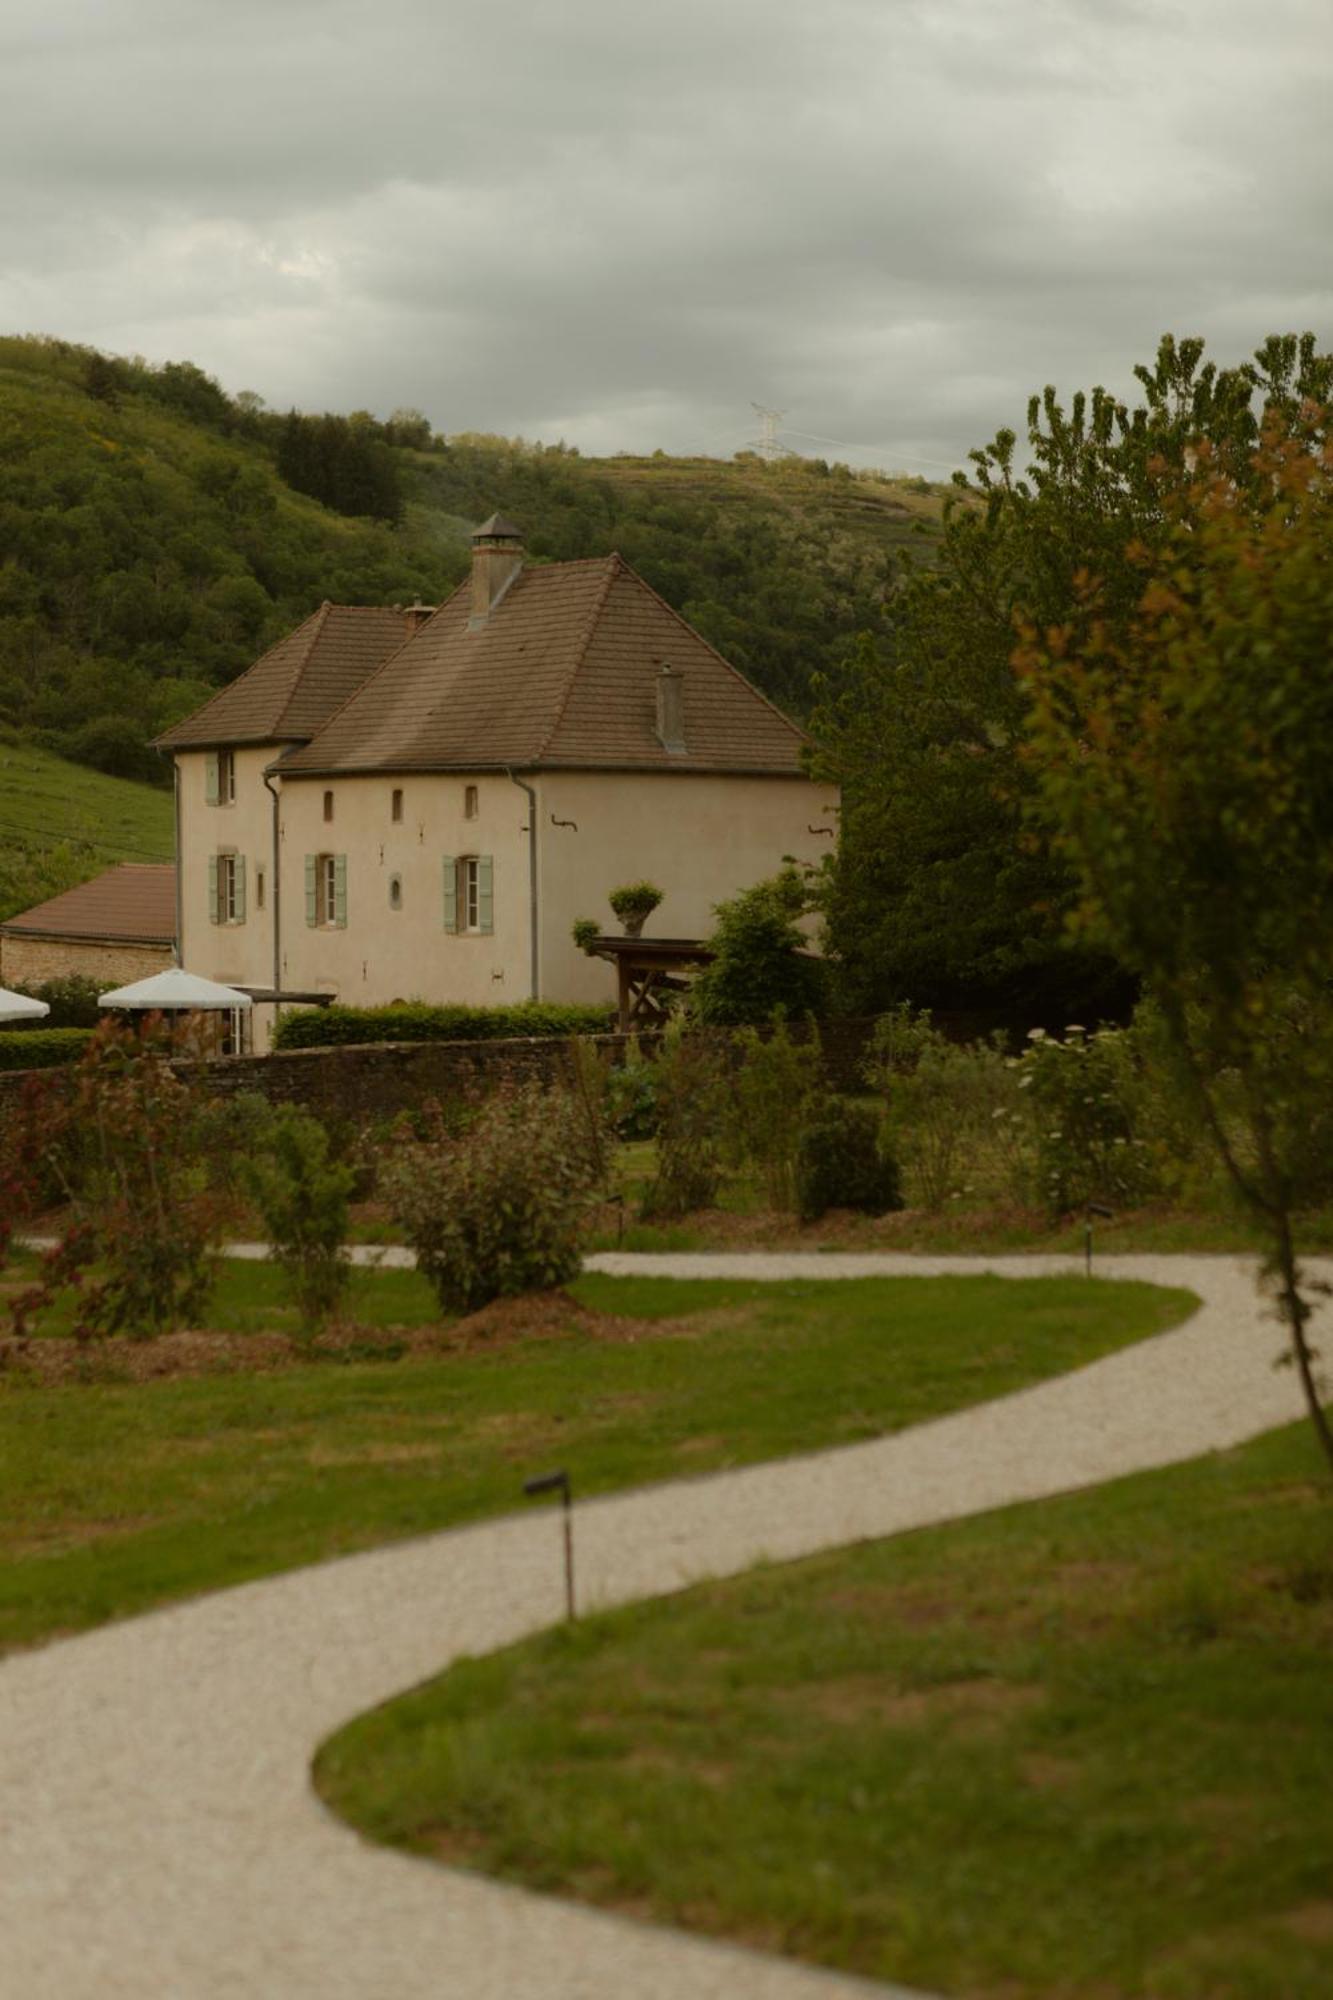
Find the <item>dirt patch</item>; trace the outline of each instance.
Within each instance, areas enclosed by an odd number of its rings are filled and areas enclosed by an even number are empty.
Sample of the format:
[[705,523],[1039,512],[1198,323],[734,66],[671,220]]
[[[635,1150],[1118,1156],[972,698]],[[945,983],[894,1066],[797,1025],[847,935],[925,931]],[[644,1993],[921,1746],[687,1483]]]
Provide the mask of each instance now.
[[557,1290],[496,1301],[461,1320],[409,1326],[368,1326],[352,1320],[331,1325],[311,1342],[280,1331],[246,1333],[203,1329],[178,1331],[142,1340],[118,1339],[87,1343],[65,1338],[0,1339],[0,1374],[56,1384],[137,1382],[231,1373],[264,1373],[321,1360],[335,1362],[390,1361],[409,1356],[493,1352],[528,1341],[580,1337],[620,1344],[661,1337],[675,1322],[643,1321],[594,1311]]
[[1303,1942],[1318,1945],[1333,1943],[1333,1901],[1323,1900],[1309,1903],[1283,1913],[1278,1920],[1284,1929]]
[[874,1675],[856,1675],[825,1682],[814,1688],[794,1691],[793,1703],[835,1726],[858,1726],[868,1722],[894,1727],[919,1728],[942,1722],[972,1734],[993,1732],[1012,1716],[1032,1709],[1045,1699],[1043,1689],[982,1677],[905,1690]]
[[1075,1760],[1048,1753],[1029,1753],[1019,1760],[1019,1771],[1024,1782],[1038,1792],[1058,1792],[1068,1790],[1080,1777],[1080,1768]]

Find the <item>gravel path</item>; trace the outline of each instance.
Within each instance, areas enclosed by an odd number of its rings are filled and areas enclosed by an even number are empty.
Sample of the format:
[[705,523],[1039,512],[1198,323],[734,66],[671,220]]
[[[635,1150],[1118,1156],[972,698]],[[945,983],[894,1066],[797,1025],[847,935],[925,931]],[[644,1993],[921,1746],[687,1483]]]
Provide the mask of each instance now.
[[[537,1897],[367,1846],[322,1811],[307,1776],[316,1745],[342,1723],[468,1653],[484,1652],[557,1620],[562,1610],[557,1515],[539,1510],[318,1566],[208,1597],[0,1663],[0,2000],[444,2000],[804,2000],[892,1992]],[[693,1580],[1064,1490],[1240,1441],[1301,1413],[1292,1373],[1272,1368],[1278,1329],[1261,1319],[1250,1265],[1239,1258],[1125,1257],[1103,1260],[1103,1272],[1193,1288],[1204,1306],[1183,1328],[998,1402],[876,1442],[589,1503],[578,1510],[578,1559],[583,1600],[606,1604],[669,1592]],[[1011,1275],[1073,1267],[1069,1259],[749,1256],[596,1258],[596,1269],[677,1275],[806,1277],[992,1270]]]

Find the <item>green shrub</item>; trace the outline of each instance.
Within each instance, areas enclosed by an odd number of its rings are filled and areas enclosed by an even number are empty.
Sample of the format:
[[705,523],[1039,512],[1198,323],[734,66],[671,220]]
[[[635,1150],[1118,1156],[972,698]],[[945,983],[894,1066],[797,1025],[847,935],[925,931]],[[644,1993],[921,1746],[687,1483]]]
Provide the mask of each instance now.
[[424,1139],[407,1144],[380,1168],[380,1189],[416,1253],[444,1311],[473,1312],[495,1298],[561,1285],[577,1275],[590,1206],[598,1184],[584,1107],[567,1091],[547,1091],[531,1083],[501,1088],[483,1102],[466,1131],[451,1133],[441,1124]]
[[812,1110],[800,1132],[794,1174],[797,1213],[802,1221],[814,1221],[831,1208],[846,1208],[877,1216],[903,1207],[897,1162],[880,1150],[879,1119],[872,1110],[844,1099],[824,1099]]
[[752,1028],[742,1030],[735,1040],[742,1056],[730,1100],[729,1139],[738,1160],[753,1163],[759,1172],[769,1207],[789,1213],[796,1209],[796,1163],[800,1135],[808,1104],[821,1087],[823,1076],[822,1054],[817,1035],[806,1041],[794,1040],[785,1020],[779,1016],[766,1034]]
[[615,1135],[622,1140],[637,1140],[652,1137],[657,1129],[658,1121],[656,1064],[644,1056],[637,1037],[629,1037],[625,1045],[622,1060],[610,1066],[607,1073],[607,1112]]
[[0,1071],[14,1071],[55,1067],[76,1061],[88,1046],[92,1031],[84,1028],[67,1027],[63,1028],[35,1027],[0,1032]]
[[34,1096],[24,1105],[30,1138],[21,1150],[35,1175],[54,1163],[70,1202],[62,1237],[45,1257],[37,1285],[10,1305],[17,1328],[68,1288],[75,1292],[75,1335],[90,1339],[120,1332],[139,1338],[187,1323],[204,1308],[214,1280],[222,1211],[206,1170],[202,1098],[165,1060],[171,1049],[170,1030],[137,1033],[107,1021],[88,1041],[84,1053],[58,1089]]
[[612,911],[621,922],[627,935],[637,936],[647,918],[663,901],[662,891],[650,882],[640,881],[617,887],[609,893],[608,900]]
[[99,994],[106,990],[106,981],[96,981],[82,975],[66,975],[31,984],[20,985],[16,990],[46,1003],[50,1011],[44,1022],[45,1028],[96,1028],[105,1017],[105,1011],[99,1007]]
[[796,868],[788,866],[776,876],[715,907],[716,924],[710,943],[714,956],[693,981],[689,1004],[698,1021],[715,1026],[757,1025],[769,1021],[779,1008],[794,1020],[823,1013],[826,996],[826,975],[823,961],[809,955],[809,944],[796,922],[809,906],[808,891]]
[[592,948],[601,933],[601,928],[596,921],[590,918],[577,918],[571,928],[572,940],[578,949],[588,955],[592,955]]
[[329,1136],[316,1117],[286,1105],[274,1115],[267,1134],[267,1147],[244,1162],[243,1185],[258,1209],[275,1259],[285,1274],[304,1327],[310,1331],[322,1325],[340,1304],[351,1274],[342,1248],[347,1234],[349,1200],[357,1178],[355,1168],[330,1158]]
[[1025,1195],[1029,1168],[1027,1124],[1018,1068],[998,1042],[961,1045],[934,1028],[929,1011],[915,1012],[904,1004],[878,1020],[864,1069],[867,1080],[885,1096],[887,1145],[902,1168],[913,1203],[936,1212],[969,1188],[965,1177],[983,1151],[1000,1153],[1015,1193]]
[[724,1053],[714,1038],[689,1029],[678,1020],[667,1027],[653,1068],[657,1123],[657,1162],[654,1177],[644,1191],[640,1212],[645,1219],[674,1219],[714,1203],[725,1176],[724,1141],[731,1085]]
[[284,1013],[274,1036],[274,1047],[284,1049],[405,1041],[466,1041],[526,1037],[544,1038],[609,1032],[614,1022],[611,1008],[584,1005],[529,1002],[499,1008],[418,1003],[363,1009],[335,1006]]

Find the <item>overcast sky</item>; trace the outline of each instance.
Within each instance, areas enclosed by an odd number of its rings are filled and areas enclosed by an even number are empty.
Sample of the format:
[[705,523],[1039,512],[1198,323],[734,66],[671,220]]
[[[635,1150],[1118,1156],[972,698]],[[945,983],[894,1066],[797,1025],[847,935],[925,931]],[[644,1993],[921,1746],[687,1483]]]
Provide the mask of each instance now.
[[757,434],[752,401],[779,408],[790,444],[811,453],[935,473],[1022,416],[1028,391],[1045,384],[1124,388],[1163,330],[1204,334],[1218,359],[1239,360],[1269,331],[1312,328],[1331,341],[1333,6],[1323,0],[597,0],[40,0],[3,0],[0,25],[0,330],[45,332],[152,359],[187,358],[278,408],[423,408],[438,428],[568,439],[586,450],[732,451]]

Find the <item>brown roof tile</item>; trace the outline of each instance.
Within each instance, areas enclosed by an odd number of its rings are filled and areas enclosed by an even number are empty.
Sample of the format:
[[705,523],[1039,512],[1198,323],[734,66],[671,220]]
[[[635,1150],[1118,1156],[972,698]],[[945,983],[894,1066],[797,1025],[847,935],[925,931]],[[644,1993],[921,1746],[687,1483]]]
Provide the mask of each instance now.
[[[593,768],[793,774],[801,770],[802,734],[665,603],[619,556],[522,570],[481,628],[470,626],[470,587],[464,583],[410,642],[384,663],[307,745],[282,759],[283,773],[458,768]],[[669,754],[656,738],[656,677],[666,662],[683,674],[686,754]]]
[[404,641],[416,627],[419,619],[402,609],[335,605],[326,603],[205,705],[156,739],[159,747],[175,750],[258,743],[303,742],[315,735],[327,720]]
[[173,864],[119,864],[91,880],[6,920],[0,927],[5,934],[169,944],[173,943],[176,917],[175,894],[176,871]]

